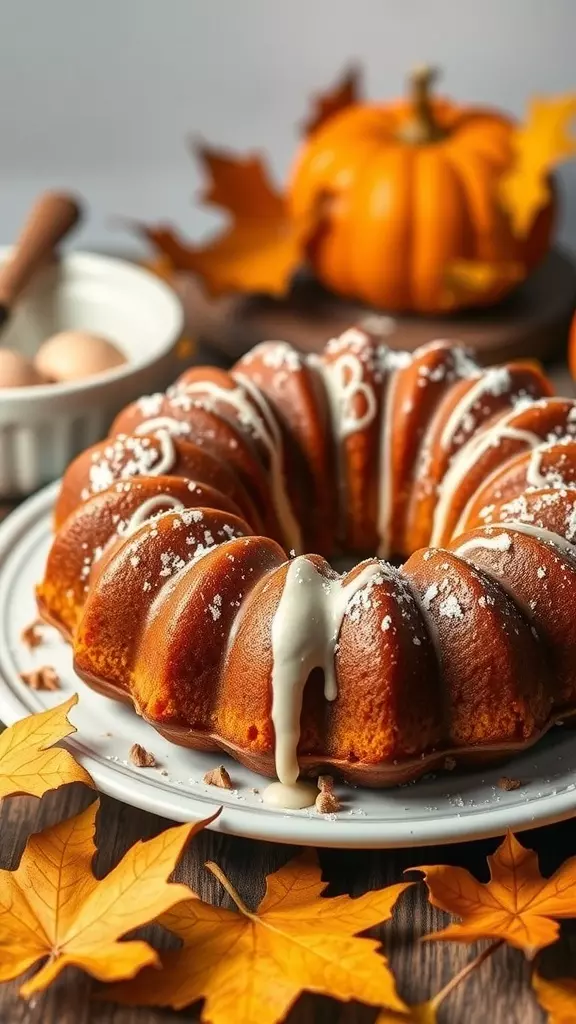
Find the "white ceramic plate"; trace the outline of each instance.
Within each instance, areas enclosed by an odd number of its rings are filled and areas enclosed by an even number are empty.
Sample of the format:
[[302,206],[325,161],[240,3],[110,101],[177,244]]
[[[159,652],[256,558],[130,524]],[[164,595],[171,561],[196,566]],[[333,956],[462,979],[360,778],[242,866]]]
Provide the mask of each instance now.
[[[170,745],[128,708],[89,691],[72,672],[70,650],[53,631],[47,630],[47,643],[29,651],[20,640],[21,630],[35,618],[33,587],[41,575],[50,540],[50,518],[57,485],[52,485],[21,506],[0,528],[0,718],[8,725],[28,714],[60,702],[69,694],[79,691],[80,699],[70,716],[79,731],[67,743],[103,792],[156,814],[182,821],[207,814],[223,803],[223,814],[212,827],[231,834],[295,844],[357,848],[379,848],[455,842],[500,834],[508,827],[519,830],[571,817],[576,811],[576,730],[555,728],[539,745],[505,765],[482,771],[440,774],[400,788],[378,791],[339,787],[343,808],[337,815],[323,817],[312,811],[285,812],[263,806],[259,792],[267,782],[226,758],[227,767],[237,787],[234,791],[217,790],[202,783],[203,774],[221,760],[216,754],[203,754]],[[47,663],[53,665],[61,676],[63,689],[56,693],[33,692],[22,683],[18,674]],[[128,750],[135,741],[154,753],[159,763],[158,769],[137,769],[128,762]],[[522,788],[511,792],[500,791],[496,782],[504,774],[523,780]]]

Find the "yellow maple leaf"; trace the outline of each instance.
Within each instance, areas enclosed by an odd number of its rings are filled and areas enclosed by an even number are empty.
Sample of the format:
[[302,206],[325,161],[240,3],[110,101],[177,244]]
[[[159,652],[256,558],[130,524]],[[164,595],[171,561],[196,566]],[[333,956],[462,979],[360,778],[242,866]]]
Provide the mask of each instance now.
[[512,135],[513,158],[511,168],[503,177],[500,184],[501,200],[510,217],[513,233],[521,238],[527,235],[539,210],[547,204],[551,199],[549,177],[554,165],[576,153],[576,139],[569,135],[568,125],[576,113],[576,95],[571,94],[564,96],[533,99],[529,107],[526,123],[517,127]]
[[95,801],[82,813],[30,837],[16,871],[0,870],[0,982],[13,979],[43,958],[49,957],[38,972],[21,987],[21,994],[26,996],[45,988],[68,965],[76,965],[102,981],[113,981],[134,976],[143,966],[158,963],[158,955],[145,941],[117,941],[127,932],[147,923],[190,894],[186,885],[166,883],[188,840],[215,817],[169,829],[149,841],[136,843],[102,881],[94,879],[91,867],[94,851],[95,817],[100,801]]
[[560,932],[556,919],[576,917],[576,857],[569,859],[548,880],[539,873],[537,854],[523,847],[509,832],[496,852],[488,858],[491,879],[488,883],[480,883],[466,869],[453,866],[424,866],[417,869],[424,872],[431,904],[463,919],[461,923],[451,925],[425,938],[467,942],[474,942],[481,938],[502,939],[531,957],[540,949],[554,942]]
[[199,275],[211,295],[216,296],[230,292],[252,292],[283,296],[288,290],[293,274],[303,261],[306,244],[316,224],[316,212],[301,220],[295,220],[290,216],[285,196],[272,185],[262,160],[259,156],[238,157],[208,147],[198,147],[197,153],[205,168],[209,183],[202,197],[203,201],[227,211],[231,222],[204,246],[194,246],[183,241],[169,225],[152,226],[136,225],[137,229],[167,258],[173,270],[183,270]]
[[539,1005],[548,1013],[548,1024],[573,1024],[576,1019],[576,980],[568,978],[558,979],[551,981],[543,978],[534,972],[532,983]]
[[393,977],[375,939],[357,938],[357,934],[390,918],[396,901],[407,885],[399,884],[352,899],[347,895],[323,899],[324,885],[315,855],[307,852],[268,877],[266,893],[257,911],[252,914],[215,864],[207,865],[230,893],[240,913],[209,905],[197,898],[182,904],[160,918],[160,922],[183,939],[183,948],[162,955],[163,972],[145,970],[134,982],[112,987],[105,995],[126,1004],[168,1005],[177,1009],[204,998],[203,1019],[215,1024],[274,1024],[283,1019],[302,990],[329,995],[343,1001],[353,999],[375,1006],[387,1006],[399,1012],[405,1009],[396,992]]
[[77,702],[78,696],[74,695],[65,702],[49,710],[26,717],[0,733],[0,798],[12,795],[23,794],[40,797],[46,792],[67,783],[80,782],[93,786],[91,778],[84,768],[77,763],[70,752],[53,745],[75,732],[75,727],[68,721],[67,714]]

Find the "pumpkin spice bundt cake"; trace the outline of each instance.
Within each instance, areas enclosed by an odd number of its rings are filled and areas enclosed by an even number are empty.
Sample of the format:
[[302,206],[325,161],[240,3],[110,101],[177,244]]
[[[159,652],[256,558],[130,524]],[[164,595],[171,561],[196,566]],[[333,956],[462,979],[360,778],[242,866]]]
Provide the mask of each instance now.
[[[376,331],[353,328],[329,343],[320,357],[306,357],[282,342],[261,343],[228,372],[210,367],[189,369],[167,393],[144,397],[120,413],[108,438],[76,458],[64,478],[55,513],[56,534],[37,596],[41,615],[72,641],[76,672],[94,689],[129,703],[160,732],[176,743],[207,750],[223,749],[243,763],[281,781],[269,797],[297,807],[311,801],[296,780],[328,768],[361,785],[382,786],[412,779],[452,758],[463,764],[502,756],[535,741],[556,719],[576,708],[576,639],[572,609],[576,586],[576,401],[552,397],[549,382],[534,365],[520,363],[483,370],[463,349],[445,342],[430,343],[411,355],[389,351]],[[354,554],[366,559],[340,576],[326,560]]]

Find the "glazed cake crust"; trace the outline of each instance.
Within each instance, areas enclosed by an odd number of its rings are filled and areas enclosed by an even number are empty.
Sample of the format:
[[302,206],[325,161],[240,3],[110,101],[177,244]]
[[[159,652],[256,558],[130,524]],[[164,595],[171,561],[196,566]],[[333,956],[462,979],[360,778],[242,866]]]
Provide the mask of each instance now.
[[[549,382],[534,365],[518,364],[483,370],[460,347],[437,341],[410,355],[388,351],[377,327],[352,329],[328,344],[321,357],[305,358],[283,342],[267,342],[246,355],[230,372],[198,367],[186,372],[166,394],[140,399],[119,415],[109,439],[75,459],[64,479],[56,510],[56,535],[38,595],[40,612],[72,641],[76,669],[89,686],[132,703],[137,711],[174,742],[203,749],[224,749],[248,766],[286,782],[328,767],[360,785],[388,785],[415,778],[451,757],[462,763],[482,762],[525,747],[576,707],[576,638],[569,612],[576,588],[576,402],[552,397]],[[341,576],[326,561],[343,554],[369,557]]]

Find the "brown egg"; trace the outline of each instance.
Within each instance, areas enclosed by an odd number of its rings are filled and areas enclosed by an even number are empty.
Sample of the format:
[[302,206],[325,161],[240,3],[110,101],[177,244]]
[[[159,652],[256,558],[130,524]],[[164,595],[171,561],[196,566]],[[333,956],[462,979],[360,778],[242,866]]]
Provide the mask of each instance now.
[[0,388],[5,388],[35,385],[45,383],[45,379],[31,361],[19,352],[9,349],[0,347]]
[[47,379],[57,382],[71,381],[92,376],[121,365],[126,362],[126,358],[112,342],[105,338],[79,330],[68,330],[55,334],[42,343],[35,357],[34,364],[37,370]]

